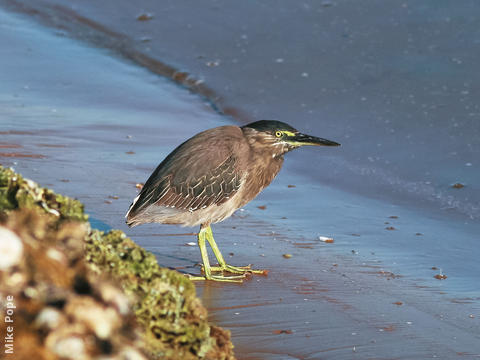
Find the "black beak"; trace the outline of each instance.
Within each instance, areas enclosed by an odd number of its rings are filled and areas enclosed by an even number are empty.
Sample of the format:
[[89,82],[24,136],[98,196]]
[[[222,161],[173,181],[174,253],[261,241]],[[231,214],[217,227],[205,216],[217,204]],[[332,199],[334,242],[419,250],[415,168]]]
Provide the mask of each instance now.
[[300,133],[296,133],[295,136],[289,137],[285,140],[289,143],[293,145],[300,146],[308,145],[319,146],[340,146],[340,144],[336,142],[329,140],[309,135]]

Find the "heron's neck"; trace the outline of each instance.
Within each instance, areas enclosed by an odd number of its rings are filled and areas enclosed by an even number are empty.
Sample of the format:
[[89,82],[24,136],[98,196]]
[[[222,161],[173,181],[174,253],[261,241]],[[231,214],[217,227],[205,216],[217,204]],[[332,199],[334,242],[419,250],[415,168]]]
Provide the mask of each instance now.
[[284,158],[282,154],[275,154],[264,152],[254,152],[253,156],[255,160],[251,163],[255,165],[253,165],[250,171],[253,173],[257,183],[259,186],[259,192],[264,188],[269,185],[279,172],[282,166]]

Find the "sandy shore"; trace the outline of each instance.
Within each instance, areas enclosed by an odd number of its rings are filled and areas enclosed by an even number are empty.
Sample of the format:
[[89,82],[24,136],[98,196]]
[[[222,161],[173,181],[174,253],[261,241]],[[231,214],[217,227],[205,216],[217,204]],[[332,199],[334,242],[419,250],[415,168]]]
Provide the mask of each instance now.
[[[396,358],[411,359],[436,358],[474,358],[480,356],[480,296],[477,285],[478,266],[475,251],[480,227],[475,222],[447,218],[437,212],[426,212],[423,204],[418,209],[339,188],[327,177],[322,184],[314,174],[302,176],[293,159],[316,159],[315,167],[328,172],[335,155],[332,151],[319,153],[310,149],[286,159],[286,166],[272,186],[242,211],[213,229],[219,244],[231,263],[240,265],[248,263],[271,270],[268,277],[256,277],[242,285],[198,284],[198,289],[214,321],[231,329],[238,359],[339,359]],[[195,240],[194,229],[151,225],[127,230],[122,216],[136,193],[135,183],[144,181],[156,164],[179,143],[202,129],[233,122],[228,118],[221,116],[203,99],[146,70],[114,57],[109,51],[90,47],[69,38],[57,30],[43,28],[26,17],[1,11],[0,16],[3,46],[0,52],[2,79],[0,86],[1,162],[57,191],[79,198],[100,227],[112,227],[126,230],[138,243],[154,252],[162,265],[190,272],[199,271],[194,265],[200,260],[197,248],[184,245]],[[318,236],[332,236],[336,241],[330,245],[318,240]],[[441,270],[449,277],[445,281],[433,279]],[[327,124],[326,131],[334,136],[337,130]],[[289,260],[282,257],[287,253],[293,255]]]

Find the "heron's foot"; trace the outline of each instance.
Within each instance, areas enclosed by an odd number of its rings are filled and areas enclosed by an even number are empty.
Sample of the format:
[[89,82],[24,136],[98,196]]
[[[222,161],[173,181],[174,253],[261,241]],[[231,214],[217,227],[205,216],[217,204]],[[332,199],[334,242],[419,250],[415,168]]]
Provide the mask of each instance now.
[[[251,268],[251,265],[243,266],[234,266],[226,264],[223,265],[210,267],[211,271],[218,272],[225,272],[237,274],[253,274],[266,275],[268,274],[268,270],[264,270],[254,269]],[[203,271],[203,266],[202,269]]]
[[245,272],[244,274],[240,275],[229,276],[219,275],[211,275],[211,274],[203,276],[199,276],[187,275],[187,276],[190,280],[195,281],[209,280],[214,281],[227,282],[242,283],[245,278],[248,276]]

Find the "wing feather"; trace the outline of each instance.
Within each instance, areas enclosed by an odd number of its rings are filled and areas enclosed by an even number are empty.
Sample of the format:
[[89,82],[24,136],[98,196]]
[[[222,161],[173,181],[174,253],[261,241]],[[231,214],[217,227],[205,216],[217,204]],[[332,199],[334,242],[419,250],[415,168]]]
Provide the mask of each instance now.
[[151,206],[169,207],[191,212],[214,205],[222,204],[233,196],[239,189],[241,185],[241,176],[239,171],[238,160],[235,155],[230,141],[235,141],[228,137],[221,141],[217,140],[212,142],[211,137],[207,138],[207,132],[199,134],[181,145],[170,154],[157,168],[145,184],[137,200],[131,206],[127,215],[127,223],[132,222]]

